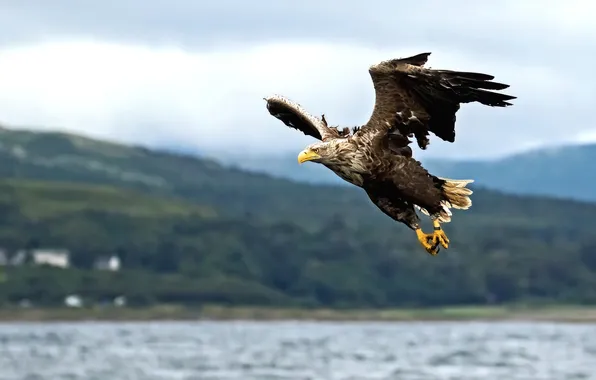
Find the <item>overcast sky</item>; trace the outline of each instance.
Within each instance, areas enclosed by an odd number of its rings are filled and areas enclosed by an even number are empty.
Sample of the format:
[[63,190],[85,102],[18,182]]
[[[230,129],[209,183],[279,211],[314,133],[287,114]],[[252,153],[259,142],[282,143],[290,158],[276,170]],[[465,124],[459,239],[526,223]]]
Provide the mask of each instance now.
[[459,158],[496,156],[533,147],[579,141],[596,141],[596,126],[592,115],[596,102],[596,78],[592,73],[596,63],[596,3],[591,1],[509,0],[482,1],[312,0],[290,1],[198,0],[3,0],[0,4],[0,124],[81,132],[87,135],[155,146],[173,146],[202,151],[214,155],[232,152],[273,155],[295,153],[312,140],[268,115],[263,97],[277,92],[298,102],[316,116],[324,112],[329,123],[352,126],[366,122],[372,110],[374,94],[367,68],[376,61],[431,51],[429,67],[485,72],[512,86],[505,91],[518,97],[513,108],[499,109],[465,104],[458,114],[456,143],[451,145],[432,136],[426,155]]

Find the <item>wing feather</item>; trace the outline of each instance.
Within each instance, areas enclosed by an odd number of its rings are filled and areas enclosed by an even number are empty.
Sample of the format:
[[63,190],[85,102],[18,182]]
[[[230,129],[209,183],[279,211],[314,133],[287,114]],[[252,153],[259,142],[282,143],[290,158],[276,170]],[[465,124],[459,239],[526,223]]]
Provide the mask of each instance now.
[[336,138],[341,136],[336,128],[329,128],[324,116],[320,119],[310,114],[298,104],[282,96],[275,95],[264,99],[267,101],[267,108],[270,114],[283,122],[285,125],[300,131],[307,135],[324,141],[330,138]]
[[446,141],[454,142],[456,114],[462,103],[478,102],[485,105],[496,107],[503,107],[511,105],[509,101],[516,97],[489,90],[501,90],[509,87],[509,85],[492,81],[494,76],[480,73],[446,70],[436,70],[424,68],[430,53],[423,53],[411,57],[384,61],[370,67],[369,71],[375,90],[375,105],[369,120],[363,129],[373,130],[377,132],[388,132],[396,130],[404,136],[415,136],[421,149],[427,148],[429,131]]

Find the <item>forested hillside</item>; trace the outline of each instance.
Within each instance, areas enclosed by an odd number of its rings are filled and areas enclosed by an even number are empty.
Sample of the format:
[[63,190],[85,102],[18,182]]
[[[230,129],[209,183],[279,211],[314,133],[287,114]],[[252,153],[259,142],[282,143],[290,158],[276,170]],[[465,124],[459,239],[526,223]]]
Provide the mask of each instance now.
[[[561,302],[596,302],[596,205],[543,198],[508,196],[479,189],[473,194],[474,206],[467,212],[455,212],[454,221],[445,227],[453,246],[432,258],[419,247],[414,234],[403,225],[397,224],[378,211],[359,189],[309,185],[228,169],[210,161],[89,140],[78,136],[3,130],[0,140],[0,212],[0,244],[12,253],[21,248],[54,247],[71,249],[74,269],[55,269],[27,266],[5,267],[5,281],[0,284],[0,302],[16,302],[24,297],[45,304],[60,303],[65,294],[78,293],[93,301],[124,294],[134,303],[169,302],[191,304],[208,303],[372,307],[526,301],[536,299]],[[122,259],[123,270],[114,274],[89,269],[95,258],[116,252]]]

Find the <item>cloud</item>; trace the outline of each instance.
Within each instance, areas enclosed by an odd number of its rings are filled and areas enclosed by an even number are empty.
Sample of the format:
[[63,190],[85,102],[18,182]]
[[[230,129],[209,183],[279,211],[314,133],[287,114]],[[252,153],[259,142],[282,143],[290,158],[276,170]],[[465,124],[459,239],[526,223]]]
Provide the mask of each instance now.
[[476,157],[501,155],[537,144],[553,144],[593,136],[596,127],[590,124],[592,106],[596,100],[596,80],[585,77],[585,69],[596,62],[596,54],[587,49],[596,42],[596,29],[588,16],[596,7],[592,2],[508,1],[489,3],[426,1],[403,4],[386,1],[305,1],[300,7],[283,2],[245,2],[226,0],[215,2],[136,0],[96,2],[83,6],[80,2],[61,0],[50,2],[35,0],[0,4],[0,65],[0,120],[6,123],[81,132],[94,136],[157,146],[195,148],[213,155],[247,153],[272,155],[295,152],[311,140],[300,133],[286,127],[267,113],[262,97],[275,93],[289,96],[317,116],[324,112],[330,123],[350,126],[367,122],[375,97],[366,68],[379,60],[432,51],[429,66],[491,73],[512,87],[506,91],[518,97],[513,108],[498,109],[466,104],[458,114],[457,144],[449,144],[434,138],[424,156]]
[[256,43],[292,39],[341,40],[353,43],[381,46],[400,44],[400,40],[406,39],[415,43],[435,43],[448,44],[452,47],[480,39],[489,52],[494,44],[520,47],[525,50],[529,41],[543,42],[547,38],[552,43],[565,42],[578,38],[592,38],[596,34],[591,17],[596,7],[593,2],[586,0],[559,1],[555,0],[502,0],[498,2],[472,2],[465,0],[444,1],[438,0],[399,2],[388,0],[371,0],[364,2],[357,0],[304,0],[300,2],[268,2],[233,0],[202,2],[191,0],[128,0],[93,2],[82,2],[78,0],[30,0],[26,2],[18,0],[5,0],[0,7],[0,19],[4,35],[15,41],[52,36],[80,36],[115,40],[119,42],[178,43],[194,46],[216,46],[226,42]]
[[574,136],[572,140],[573,142],[581,144],[596,142],[596,128],[593,128],[580,133]]

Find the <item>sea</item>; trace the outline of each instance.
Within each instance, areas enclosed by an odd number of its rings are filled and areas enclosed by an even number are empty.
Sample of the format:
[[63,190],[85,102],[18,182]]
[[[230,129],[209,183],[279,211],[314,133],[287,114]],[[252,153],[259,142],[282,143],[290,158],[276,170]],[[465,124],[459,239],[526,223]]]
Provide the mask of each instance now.
[[553,380],[596,379],[596,324],[582,324],[515,322],[305,322],[295,321],[273,322],[228,321],[166,322],[144,322],[0,323],[0,380],[7,380],[284,380],[448,380],[523,380]]

